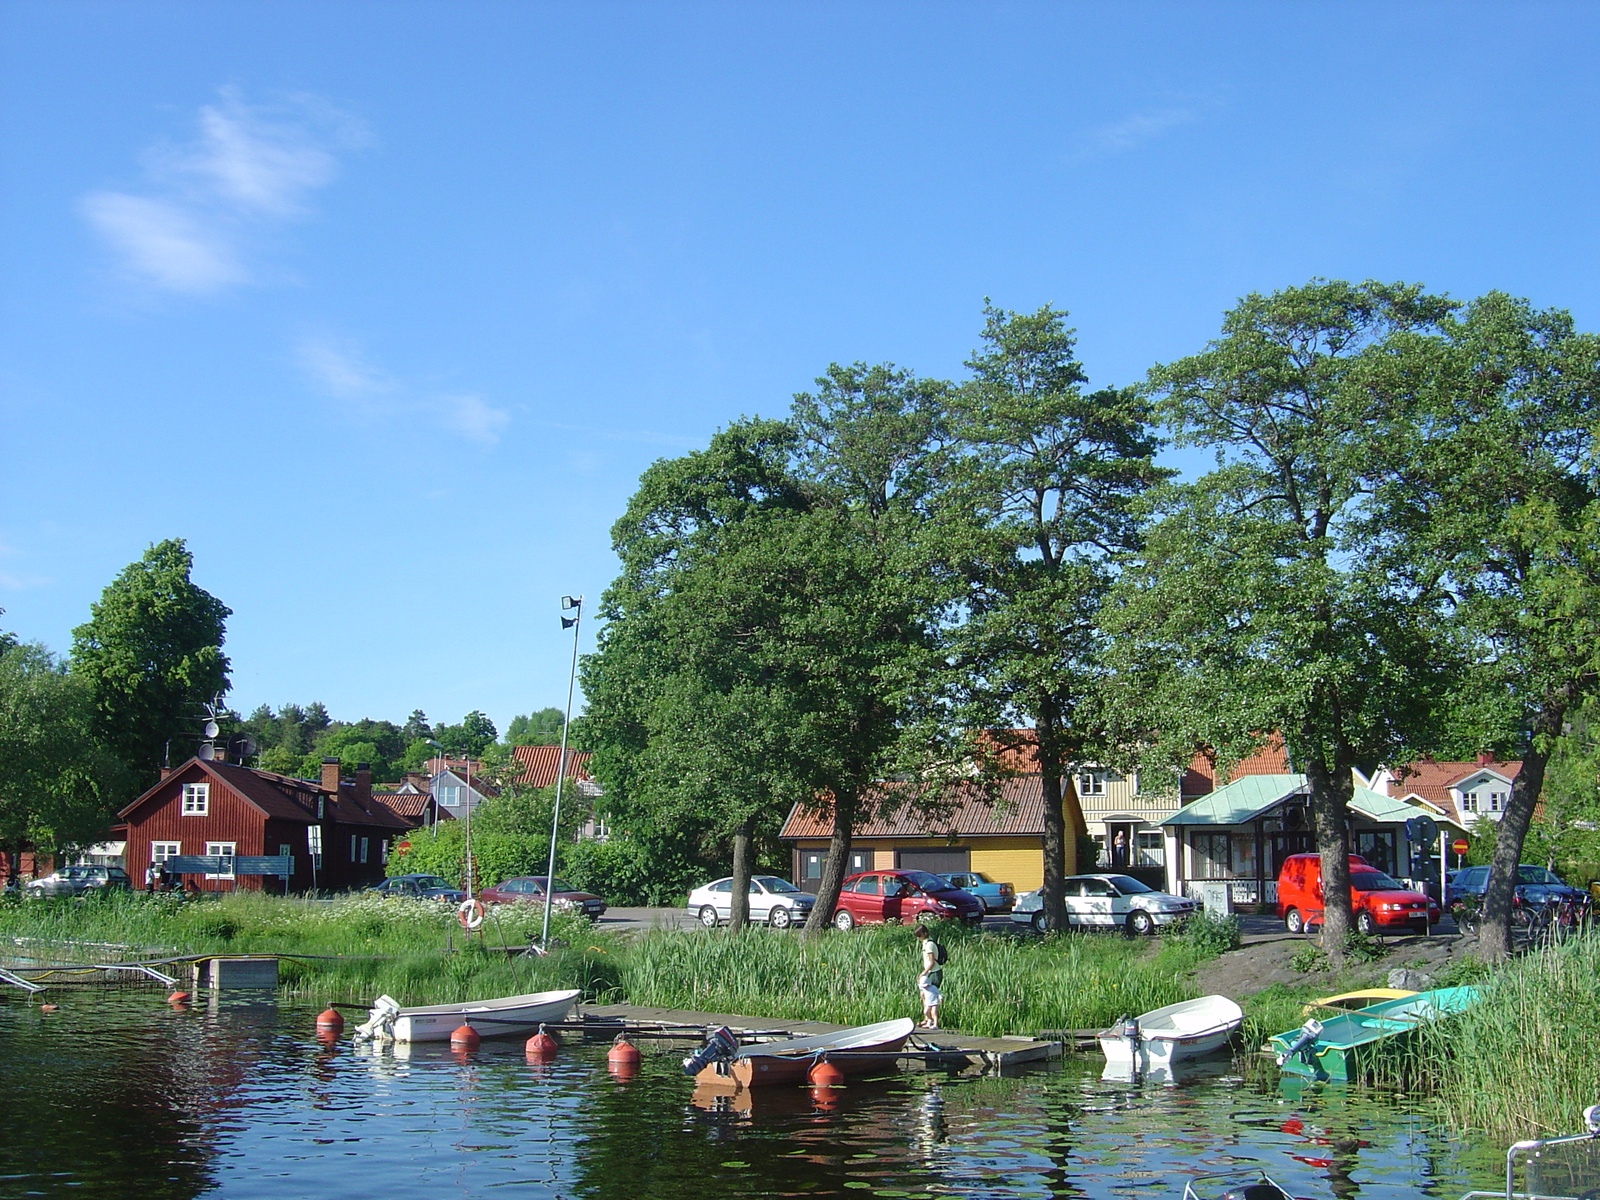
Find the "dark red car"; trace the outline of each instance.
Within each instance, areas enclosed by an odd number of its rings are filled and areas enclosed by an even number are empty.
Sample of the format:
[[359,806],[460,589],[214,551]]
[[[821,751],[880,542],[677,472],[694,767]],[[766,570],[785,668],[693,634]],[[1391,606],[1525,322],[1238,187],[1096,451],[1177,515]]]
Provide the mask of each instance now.
[[925,917],[936,919],[958,919],[974,924],[981,923],[984,917],[983,902],[937,875],[920,870],[867,871],[848,877],[843,884],[832,922],[837,929],[847,930],[861,923],[908,922]]
[[[499,904],[521,902],[543,903],[545,899],[545,876],[524,876],[510,878],[493,887],[481,889],[477,898],[486,904]],[[577,889],[560,877],[555,877],[552,898],[552,908],[563,911],[580,912],[591,920],[597,920],[607,909],[607,903],[600,897]]]

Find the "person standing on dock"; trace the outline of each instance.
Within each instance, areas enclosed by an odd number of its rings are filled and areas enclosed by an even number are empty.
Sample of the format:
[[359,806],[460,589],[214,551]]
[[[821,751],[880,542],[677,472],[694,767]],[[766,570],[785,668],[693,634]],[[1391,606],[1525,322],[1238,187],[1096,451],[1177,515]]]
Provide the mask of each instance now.
[[946,957],[940,944],[933,939],[927,927],[920,923],[913,928],[913,933],[917,940],[922,961],[922,968],[917,981],[923,1005],[923,1017],[919,1027],[929,1029],[938,1029],[938,1012],[942,997],[942,965]]

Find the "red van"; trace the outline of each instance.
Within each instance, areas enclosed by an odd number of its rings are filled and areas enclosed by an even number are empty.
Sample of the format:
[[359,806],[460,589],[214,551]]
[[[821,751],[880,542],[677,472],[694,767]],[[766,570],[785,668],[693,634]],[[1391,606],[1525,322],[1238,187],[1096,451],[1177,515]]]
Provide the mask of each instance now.
[[[1440,918],[1440,908],[1427,895],[1404,888],[1400,883],[1370,865],[1362,856],[1350,854],[1351,908],[1356,928],[1367,935],[1402,929],[1425,934]],[[1277,886],[1277,912],[1290,933],[1300,933],[1323,921],[1323,891],[1320,878],[1320,855],[1312,853],[1290,855],[1283,863]]]

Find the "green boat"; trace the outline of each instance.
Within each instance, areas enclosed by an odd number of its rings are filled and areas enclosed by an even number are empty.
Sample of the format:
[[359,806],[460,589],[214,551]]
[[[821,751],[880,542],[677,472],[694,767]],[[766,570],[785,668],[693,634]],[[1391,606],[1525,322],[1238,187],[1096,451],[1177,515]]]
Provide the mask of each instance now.
[[1312,1018],[1300,1027],[1270,1037],[1268,1044],[1283,1071],[1325,1081],[1343,1082],[1359,1075],[1370,1054],[1379,1046],[1391,1045],[1409,1035],[1420,1025],[1435,1018],[1463,1011],[1480,997],[1480,988],[1464,986],[1438,989],[1379,1003],[1355,1012],[1340,1013],[1323,1020]]

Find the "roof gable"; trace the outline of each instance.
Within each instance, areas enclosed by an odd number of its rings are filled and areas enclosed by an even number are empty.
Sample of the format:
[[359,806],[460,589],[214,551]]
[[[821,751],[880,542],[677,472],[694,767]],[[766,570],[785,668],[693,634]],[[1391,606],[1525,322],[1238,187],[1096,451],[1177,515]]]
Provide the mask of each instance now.
[[[937,805],[924,807],[911,803],[912,784],[879,784],[873,790],[873,797],[892,801],[895,791],[906,793],[906,800],[897,807],[891,803],[878,804],[879,813],[853,831],[856,838],[973,836],[990,835],[1042,836],[1044,810],[1041,777],[1036,774],[1003,779],[993,794],[975,782],[963,780],[945,784]],[[781,839],[828,838],[833,832],[833,817],[830,807],[794,806],[779,835]]]

